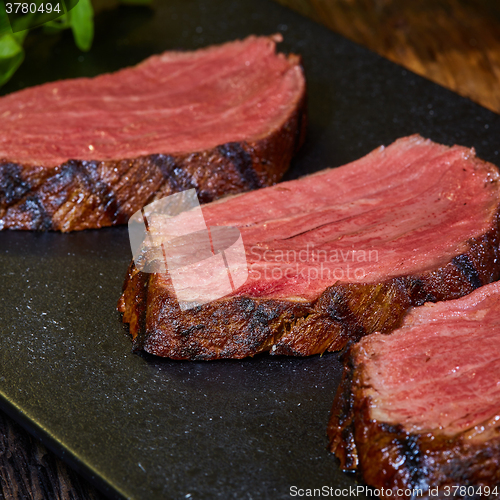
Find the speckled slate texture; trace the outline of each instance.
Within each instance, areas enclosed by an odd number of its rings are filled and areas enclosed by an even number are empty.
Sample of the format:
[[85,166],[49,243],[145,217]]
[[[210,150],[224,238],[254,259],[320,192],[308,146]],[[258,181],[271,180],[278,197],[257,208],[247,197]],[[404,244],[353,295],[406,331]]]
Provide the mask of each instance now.
[[[110,498],[153,499],[205,498],[266,499],[290,498],[290,486],[303,488],[344,487],[356,484],[355,478],[340,473],[336,459],[327,453],[326,426],[341,367],[335,354],[303,359],[259,357],[252,360],[215,362],[175,362],[131,353],[131,345],[115,307],[130,257],[125,227],[70,234],[10,232],[0,233],[0,406],[103,490]],[[83,56],[73,46],[69,33],[57,44],[33,37],[27,61],[1,93],[59,78],[92,75],[130,65],[151,54],[174,48],[193,48],[246,36],[280,31],[286,36],[282,48],[302,54],[309,88],[310,129],[307,142],[286,177],[291,178],[331,166],[341,165],[401,136],[417,132],[442,143],[475,146],[480,156],[495,163],[500,147],[500,117],[402,69],[278,5],[264,0],[203,2],[196,0],[165,0],[154,4],[154,8],[123,7],[98,16],[93,51]]]

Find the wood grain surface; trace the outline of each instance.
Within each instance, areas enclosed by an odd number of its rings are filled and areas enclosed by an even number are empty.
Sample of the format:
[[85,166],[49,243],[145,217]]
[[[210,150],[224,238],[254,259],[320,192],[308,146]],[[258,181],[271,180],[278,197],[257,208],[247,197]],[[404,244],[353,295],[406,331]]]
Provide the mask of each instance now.
[[81,477],[5,414],[0,411],[0,500],[20,499],[25,500],[103,500],[106,498],[84,480]]
[[367,47],[385,57],[500,114],[500,1],[496,0],[276,0],[282,4],[288,6],[356,42]]
[[[282,4],[292,8],[356,42],[365,46],[394,61],[495,111],[500,113],[500,1],[493,0],[276,0]],[[8,417],[0,411],[0,500],[27,499],[46,500],[103,500],[102,495]]]

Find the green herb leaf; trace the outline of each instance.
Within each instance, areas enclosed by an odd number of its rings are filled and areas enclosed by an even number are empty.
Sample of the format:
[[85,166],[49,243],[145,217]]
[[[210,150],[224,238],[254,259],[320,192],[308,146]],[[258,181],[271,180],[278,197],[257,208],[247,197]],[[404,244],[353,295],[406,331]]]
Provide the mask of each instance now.
[[4,2],[0,2],[0,36],[4,33],[11,33],[12,31],[9,20],[5,8],[5,4]]
[[90,0],[79,0],[77,5],[70,10],[67,14],[73,34],[76,45],[83,51],[87,51],[90,49],[92,42],[94,33],[93,14],[93,9]]
[[70,20],[69,22],[68,14],[65,14],[60,17],[54,20],[45,23],[43,26],[43,31],[49,34],[53,34],[57,32],[71,27]]
[[[3,4],[0,0],[0,86],[9,80],[22,62],[24,58],[23,42],[30,28],[36,24],[38,13],[29,13],[21,18],[15,20],[12,28],[16,31],[13,33]],[[94,32],[93,18],[94,14],[90,0],[67,0],[68,9],[65,14],[54,20],[44,23],[43,28],[45,33],[55,33],[71,27],[76,45],[83,51],[88,51],[92,43]],[[34,0],[38,6],[42,0]]]
[[24,41],[25,38],[28,33],[31,26],[32,21],[36,18],[36,13],[29,13],[18,18],[14,21],[12,25],[13,35],[17,42],[21,45]]
[[6,33],[0,36],[0,85],[2,85],[9,80],[22,62],[24,58],[24,50],[21,45],[12,34]]

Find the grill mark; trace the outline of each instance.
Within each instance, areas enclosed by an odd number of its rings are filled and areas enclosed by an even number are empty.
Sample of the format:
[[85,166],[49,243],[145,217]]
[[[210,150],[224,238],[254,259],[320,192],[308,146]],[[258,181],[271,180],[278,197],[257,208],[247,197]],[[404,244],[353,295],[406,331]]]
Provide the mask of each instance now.
[[[140,160],[151,160],[151,157],[146,157],[130,160],[119,160],[113,164],[119,165],[119,171],[123,162],[127,164],[127,168],[120,173],[117,181],[111,184],[107,184],[113,189],[114,196],[117,201],[117,205],[122,213],[123,219],[127,222],[132,213],[123,213],[123,207],[127,206],[130,200],[131,185],[129,183],[128,178],[135,176],[137,172],[144,168],[144,163]],[[154,196],[154,192],[143,204],[144,207]]]
[[[331,321],[337,324],[342,328],[343,332],[347,334],[347,329],[346,325],[349,325],[349,338],[357,341],[363,337],[367,333],[363,325],[359,323],[357,318],[353,311],[349,308],[348,304],[340,294],[336,294],[332,299],[331,303],[326,308],[329,317]],[[329,350],[335,346],[338,340],[337,336],[333,335],[327,350]]]
[[58,172],[53,176],[49,178],[45,184],[41,186],[40,190],[45,190],[48,186],[51,192],[58,188],[58,192],[66,187],[73,182],[78,175],[77,162],[72,160],[71,160],[66,163],[62,164]]
[[417,278],[411,278],[409,287],[411,302],[413,306],[420,306],[427,302],[437,302],[437,298],[432,292],[428,292],[425,288],[425,284],[421,279]]
[[199,325],[194,325],[184,330],[179,331],[179,335],[186,337],[190,336],[192,333],[198,330],[202,330],[205,329],[205,325],[203,324],[197,324]]
[[453,258],[452,263],[456,266],[458,270],[462,272],[472,286],[476,289],[482,286],[483,284],[479,275],[473,264],[469,258],[467,254],[463,254]]
[[96,195],[103,204],[103,210],[106,216],[111,220],[115,220],[119,223],[126,222],[126,218],[124,214],[122,214],[116,196],[111,187],[101,179],[98,173],[98,162],[94,161],[89,162],[81,162],[81,169],[78,169],[83,176],[85,186],[90,194]]
[[187,173],[185,169],[176,162],[175,158],[170,155],[159,154],[151,157],[153,164],[159,168],[164,178],[164,184],[168,183],[174,192],[178,192],[197,187],[191,178]]
[[419,448],[418,437],[414,435],[408,435],[406,438],[400,441],[402,454],[405,458],[405,465],[412,479],[412,484],[421,485],[424,479],[421,461],[421,456]]
[[31,188],[29,182],[23,180],[21,176],[21,169],[19,165],[12,163],[0,164],[0,206],[7,207],[22,199]]
[[[111,220],[123,221],[124,216],[120,214],[120,209],[115,195],[112,190],[100,177],[97,171],[98,162],[91,162],[71,160],[62,165],[59,172],[40,187],[39,191],[45,193],[51,193],[50,202],[53,214],[56,215],[61,208],[68,200],[70,191],[73,188],[81,193],[85,196],[83,203],[88,202],[91,196],[97,197],[98,203],[96,207],[89,205],[88,209],[94,209],[105,214],[105,216]],[[65,214],[61,214],[61,222],[64,224],[72,220],[67,218],[72,209],[67,209]],[[54,196],[56,192],[59,196]]]
[[253,163],[251,155],[244,149],[240,143],[236,142],[231,142],[222,145],[217,148],[221,155],[228,159],[233,165],[240,175],[249,189],[256,189],[262,187],[262,184],[258,176],[253,168]]
[[31,195],[26,198],[24,202],[19,208],[20,211],[29,213],[31,217],[31,229],[46,230],[52,229],[52,219],[45,209],[39,197],[35,195]]

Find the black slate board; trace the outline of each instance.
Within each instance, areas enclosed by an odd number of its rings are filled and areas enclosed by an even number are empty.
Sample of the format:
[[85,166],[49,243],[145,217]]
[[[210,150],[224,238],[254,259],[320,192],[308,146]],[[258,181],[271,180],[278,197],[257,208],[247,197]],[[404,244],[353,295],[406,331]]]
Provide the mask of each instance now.
[[[326,426],[341,367],[335,354],[305,359],[258,357],[252,360],[215,362],[175,362],[131,353],[131,345],[115,309],[130,256],[125,227],[69,234],[0,232],[0,406],[112,498],[154,499],[203,498],[290,498],[290,488],[343,488],[356,485],[355,479],[340,472],[336,459],[326,452]],[[378,146],[415,132],[447,144],[457,143],[475,147],[482,158],[495,162],[499,155],[500,117],[389,62],[274,3],[263,0],[203,2],[199,0],[166,0],[156,3],[153,8],[123,7],[98,15],[94,48],[88,55],[77,52],[67,32],[58,43],[36,35],[28,40],[28,59],[2,93],[64,77],[89,76],[136,63],[148,55],[175,48],[189,49],[251,35],[282,32],[286,38],[282,49],[302,54],[308,83],[310,119],[308,140],[288,174],[289,178],[356,159]]]

